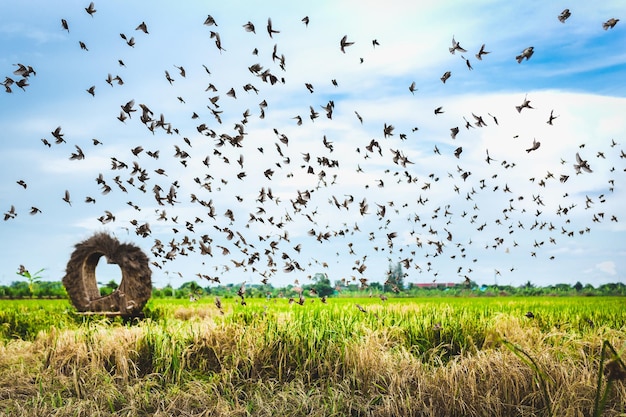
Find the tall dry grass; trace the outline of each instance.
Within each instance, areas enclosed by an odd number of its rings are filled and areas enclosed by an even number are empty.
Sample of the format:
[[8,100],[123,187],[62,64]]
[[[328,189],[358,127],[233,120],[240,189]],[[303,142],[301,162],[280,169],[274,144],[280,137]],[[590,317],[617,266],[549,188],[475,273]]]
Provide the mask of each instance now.
[[[224,316],[211,306],[177,307],[163,312],[161,317],[130,325],[92,319],[75,328],[52,328],[41,331],[32,341],[10,340],[0,344],[0,415],[107,416],[113,415],[264,416],[286,415],[341,416],[590,416],[594,409],[603,342],[623,351],[626,344],[625,328],[603,325],[600,316],[593,328],[582,327],[576,322],[551,321],[546,311],[541,320],[529,320],[517,311],[477,313],[469,307],[430,308],[409,303],[387,304],[363,303],[368,313],[359,312],[352,304],[291,306],[254,305],[247,309],[228,307]],[[625,413],[626,382],[614,380],[601,415],[616,416]],[[602,376],[601,389],[607,385],[607,377]]]

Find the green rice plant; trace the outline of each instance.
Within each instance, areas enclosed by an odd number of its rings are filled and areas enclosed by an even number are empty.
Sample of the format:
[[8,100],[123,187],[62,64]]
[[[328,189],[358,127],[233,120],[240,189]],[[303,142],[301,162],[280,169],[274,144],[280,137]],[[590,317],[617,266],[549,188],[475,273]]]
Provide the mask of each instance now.
[[[596,390],[593,413],[593,417],[599,417],[605,408],[607,399],[614,382],[619,380],[626,381],[626,367],[621,357],[610,343],[605,340],[602,345]],[[606,369],[607,373],[606,378],[606,383],[602,391],[602,380]],[[607,350],[612,354],[610,361],[605,364],[605,360],[607,356]]]
[[552,382],[549,377],[539,366],[532,356],[526,352],[523,348],[504,339],[503,338],[502,343],[524,362],[527,365],[532,369],[535,375],[535,379],[540,388],[546,410],[546,415],[551,416],[553,415],[550,395],[548,389],[548,383]]
[[70,303],[66,300],[28,300],[3,300],[0,304],[0,340],[5,340],[15,338],[19,338],[25,340],[34,340],[40,331],[47,331],[51,326],[64,327],[75,327],[78,321],[77,317],[70,313]]

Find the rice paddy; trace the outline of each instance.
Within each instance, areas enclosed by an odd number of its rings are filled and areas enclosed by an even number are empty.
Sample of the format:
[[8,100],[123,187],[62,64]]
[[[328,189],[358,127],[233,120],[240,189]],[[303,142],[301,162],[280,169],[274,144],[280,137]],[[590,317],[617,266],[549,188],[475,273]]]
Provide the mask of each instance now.
[[144,320],[131,322],[77,315],[67,300],[2,300],[0,306],[0,415],[110,416],[115,415],[272,416],[276,415],[361,416],[587,416],[592,415],[617,416],[626,414],[626,369],[623,361],[626,344],[626,299],[617,297],[498,297],[490,298],[431,298],[427,299],[329,298],[327,304],[311,298],[302,306],[283,299],[247,299],[244,307],[234,299],[222,299],[223,315],[208,297],[194,303],[184,300],[150,300]]

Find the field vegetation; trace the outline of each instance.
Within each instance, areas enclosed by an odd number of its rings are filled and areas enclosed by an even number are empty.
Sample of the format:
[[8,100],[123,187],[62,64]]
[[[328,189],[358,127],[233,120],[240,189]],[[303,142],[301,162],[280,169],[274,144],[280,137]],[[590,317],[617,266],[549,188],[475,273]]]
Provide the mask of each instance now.
[[112,415],[261,416],[290,415],[339,416],[617,416],[626,414],[626,368],[623,361],[626,343],[626,299],[619,297],[560,297],[390,298],[384,302],[378,297],[321,299],[308,296],[303,305],[288,302],[286,298],[247,298],[245,307],[238,298],[221,299],[221,310],[215,306],[213,297],[200,297],[195,303],[185,299],[152,299],[145,310],[145,319],[128,321],[76,314],[67,300],[0,300],[0,415],[108,416]]

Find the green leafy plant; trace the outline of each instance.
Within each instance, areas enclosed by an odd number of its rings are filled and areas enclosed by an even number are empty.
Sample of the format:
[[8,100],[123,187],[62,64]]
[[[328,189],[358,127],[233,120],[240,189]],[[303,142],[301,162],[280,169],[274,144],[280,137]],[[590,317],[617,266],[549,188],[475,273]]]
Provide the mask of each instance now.
[[524,350],[519,346],[510,342],[507,340],[503,339],[502,343],[527,365],[534,371],[536,380],[539,387],[540,387],[546,409],[546,415],[553,416],[552,411],[551,400],[548,389],[548,384],[550,380],[549,376],[542,370],[534,359]]
[[34,294],[36,287],[42,278],[41,273],[46,269],[43,268],[32,274],[23,266],[25,265],[20,265],[19,270],[18,268],[17,274],[27,279],[29,291],[31,298]]

